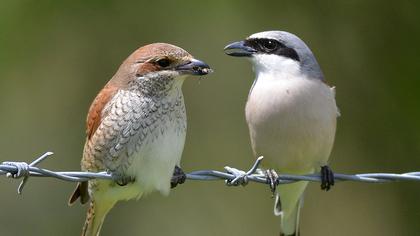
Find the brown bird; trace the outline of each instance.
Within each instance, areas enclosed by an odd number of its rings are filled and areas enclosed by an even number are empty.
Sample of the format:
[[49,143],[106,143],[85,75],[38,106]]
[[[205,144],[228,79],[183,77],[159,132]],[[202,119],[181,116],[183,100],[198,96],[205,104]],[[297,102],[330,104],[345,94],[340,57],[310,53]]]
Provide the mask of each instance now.
[[112,78],[99,93],[91,105],[87,118],[87,139],[85,144],[81,166],[82,170],[91,172],[108,171],[116,177],[119,181],[99,180],[79,183],[70,199],[69,204],[74,203],[79,197],[82,205],[90,200],[90,205],[82,232],[82,236],[97,236],[108,212],[120,200],[138,199],[143,195],[154,191],[158,191],[165,195],[169,194],[173,173],[180,173],[179,183],[186,179],[179,167],[185,140],[187,123],[183,94],[181,88],[187,75],[205,75],[211,72],[209,66],[203,62],[195,59],[183,49],[173,45],[162,43],[155,43],[139,48],[126,59]]

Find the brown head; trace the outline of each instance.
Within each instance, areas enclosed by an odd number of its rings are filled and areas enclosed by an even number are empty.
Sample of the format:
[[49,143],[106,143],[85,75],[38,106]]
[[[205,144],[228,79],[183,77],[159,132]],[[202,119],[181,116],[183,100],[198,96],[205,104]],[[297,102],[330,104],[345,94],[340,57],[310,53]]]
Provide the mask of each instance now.
[[154,43],[139,48],[130,55],[122,64],[116,73],[108,83],[99,93],[93,102],[90,108],[87,119],[87,137],[90,139],[101,122],[102,111],[105,106],[120,89],[140,89],[144,94],[149,92],[158,90],[163,87],[169,82],[187,75],[206,75],[212,71],[207,64],[196,59],[183,49],[176,46],[164,43]]
[[128,83],[136,78],[145,77],[149,77],[168,76],[174,78],[184,75],[205,75],[211,72],[210,67],[205,63],[196,59],[182,48],[170,44],[162,43],[154,43],[139,48],[130,55],[122,64],[110,82],[118,84],[118,86],[124,87],[128,85]]

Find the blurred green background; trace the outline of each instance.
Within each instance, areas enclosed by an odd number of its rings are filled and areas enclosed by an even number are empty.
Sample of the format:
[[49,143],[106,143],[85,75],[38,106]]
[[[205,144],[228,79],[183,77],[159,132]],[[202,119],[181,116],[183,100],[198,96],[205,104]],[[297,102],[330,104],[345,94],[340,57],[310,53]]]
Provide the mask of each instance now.
[[[419,74],[420,50],[419,2],[402,0],[397,2],[367,1],[254,1],[34,1],[11,0],[0,2],[0,161],[11,160],[30,161],[46,151],[55,151],[54,157],[42,163],[43,167],[59,170],[78,170],[85,137],[85,117],[91,101],[116,70],[122,61],[137,47],[152,42],[167,42],[183,47],[196,57],[205,61],[215,69],[215,73],[200,82],[192,79],[185,83],[184,90],[189,122],[183,161],[183,170],[220,169],[226,165],[247,169],[253,161],[244,114],[245,101],[254,76],[248,61],[225,56],[222,49],[229,42],[241,39],[255,32],[277,29],[293,32],[306,41],[317,57],[329,84],[337,86],[337,102],[341,111],[331,165],[336,172],[347,173],[380,172],[404,172],[420,170],[420,113]],[[104,225],[103,235],[278,235],[280,219],[272,215],[273,200],[267,187],[251,183],[247,187],[228,188],[221,182],[195,182],[191,181],[173,190],[168,198],[153,194],[139,201],[122,202],[112,210]],[[311,184],[307,191],[301,222],[302,235],[417,235],[420,231],[420,183],[367,184],[346,182],[338,184],[328,193],[320,191],[318,184]],[[75,184],[47,178],[31,178],[21,197],[15,193],[18,182],[1,177],[0,182],[0,235],[79,235],[85,216],[85,207],[78,205],[70,208],[65,203]]]

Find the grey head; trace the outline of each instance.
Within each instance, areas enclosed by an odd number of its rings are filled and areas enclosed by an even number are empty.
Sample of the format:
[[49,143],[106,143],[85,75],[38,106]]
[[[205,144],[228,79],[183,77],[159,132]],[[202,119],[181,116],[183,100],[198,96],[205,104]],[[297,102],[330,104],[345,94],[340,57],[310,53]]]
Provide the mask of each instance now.
[[239,57],[251,57],[262,54],[275,55],[295,61],[299,64],[301,73],[302,73],[310,78],[324,80],[324,77],[321,69],[314,55],[307,45],[297,36],[291,33],[283,31],[266,31],[253,34],[242,41],[235,42],[228,45],[224,49],[227,55]]

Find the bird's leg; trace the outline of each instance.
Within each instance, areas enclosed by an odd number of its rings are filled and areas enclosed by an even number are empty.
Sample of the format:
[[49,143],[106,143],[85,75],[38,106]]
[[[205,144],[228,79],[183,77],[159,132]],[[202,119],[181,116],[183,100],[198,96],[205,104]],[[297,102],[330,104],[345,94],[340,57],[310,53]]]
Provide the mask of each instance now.
[[267,184],[269,184],[270,189],[273,194],[273,197],[276,190],[278,183],[278,175],[275,171],[274,169],[269,169],[265,171],[266,176],[267,180]]
[[135,178],[134,178],[130,176],[126,176],[124,177],[120,177],[116,179],[118,180],[114,181],[120,186],[124,186],[135,181]]
[[334,174],[330,167],[326,165],[321,167],[321,189],[326,191],[330,190],[330,189],[334,184],[335,180],[334,179]]
[[185,182],[186,178],[186,176],[182,169],[178,166],[175,166],[175,167],[172,178],[171,179],[171,188],[175,188],[178,184],[183,184]]

